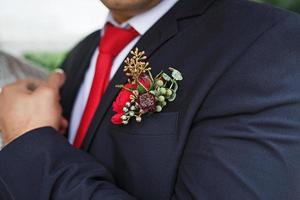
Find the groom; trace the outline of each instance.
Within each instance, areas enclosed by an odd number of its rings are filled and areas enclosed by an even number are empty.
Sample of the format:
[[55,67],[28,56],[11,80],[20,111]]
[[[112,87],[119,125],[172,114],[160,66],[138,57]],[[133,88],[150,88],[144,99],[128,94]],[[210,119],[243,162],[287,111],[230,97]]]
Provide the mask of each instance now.
[[[185,200],[192,199],[221,200],[262,199],[267,200],[300,199],[300,19],[297,15],[265,5],[242,0],[101,0],[111,10],[104,29],[88,36],[71,51],[63,65],[66,77],[61,73],[53,73],[47,82],[37,86],[36,90],[29,90],[27,86],[31,81],[26,80],[4,87],[0,95],[0,124],[6,146],[0,153],[0,199],[32,200],[61,199],[129,200],[134,199],[157,200]],[[117,125],[111,122],[114,115],[113,104],[120,90],[114,86],[126,83],[128,78],[123,71],[123,61],[134,47],[146,52],[153,76],[162,71],[168,73],[168,67],[176,67],[184,78],[180,81],[176,99],[165,106],[162,111],[142,116],[142,122],[131,121],[127,124]],[[63,126],[64,116],[69,122],[68,141],[57,132]],[[62,117],[60,100],[64,111]],[[58,91],[63,84],[60,96]]]

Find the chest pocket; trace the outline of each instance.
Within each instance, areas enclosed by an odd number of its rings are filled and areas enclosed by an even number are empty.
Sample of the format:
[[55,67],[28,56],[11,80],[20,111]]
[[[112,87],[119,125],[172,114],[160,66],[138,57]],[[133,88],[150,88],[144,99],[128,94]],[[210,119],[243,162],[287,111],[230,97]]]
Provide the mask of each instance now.
[[179,113],[177,112],[168,112],[166,113],[154,113],[149,115],[145,115],[142,117],[142,121],[139,123],[133,120],[127,125],[119,125],[121,126],[111,125],[111,130],[115,132],[133,135],[144,136],[149,136],[170,135],[175,135],[177,131],[178,117]]

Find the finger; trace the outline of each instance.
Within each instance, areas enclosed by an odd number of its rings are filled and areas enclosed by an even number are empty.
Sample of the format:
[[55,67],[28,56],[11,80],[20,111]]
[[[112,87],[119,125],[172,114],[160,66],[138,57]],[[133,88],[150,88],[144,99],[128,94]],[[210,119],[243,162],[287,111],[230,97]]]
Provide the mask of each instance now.
[[26,89],[30,92],[33,92],[39,87],[46,84],[45,81],[35,79],[31,79],[27,81]]
[[65,81],[65,75],[63,70],[62,69],[58,69],[53,72],[53,73],[49,75],[48,80],[47,82],[49,87],[53,88],[54,90],[59,91],[59,90],[64,83]]
[[24,94],[28,93],[28,91],[26,87],[28,82],[28,80],[21,80],[14,82],[6,85],[2,87],[0,96],[4,95],[11,94],[19,93],[17,94]]
[[14,88],[15,92],[17,89],[20,90],[27,92],[32,92],[36,90],[36,89],[42,85],[45,85],[45,82],[37,79],[23,79],[25,80],[20,80],[6,86],[6,87],[10,88]]
[[59,133],[60,131],[61,134],[65,134],[66,132],[67,127],[68,129],[68,121],[64,118],[62,116],[61,120]]

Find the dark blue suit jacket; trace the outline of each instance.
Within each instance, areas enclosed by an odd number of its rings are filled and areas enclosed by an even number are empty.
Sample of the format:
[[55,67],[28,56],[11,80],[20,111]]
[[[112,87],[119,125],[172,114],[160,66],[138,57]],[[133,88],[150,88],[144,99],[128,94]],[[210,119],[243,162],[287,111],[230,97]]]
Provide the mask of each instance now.
[[[83,151],[72,148],[64,138],[51,128],[47,127],[31,131],[13,142],[3,149],[0,154],[0,199],[11,200],[43,200],[52,199],[72,200],[76,199],[85,200],[131,200],[135,199],[152,200],[188,200],[192,199],[207,200],[300,200],[300,19],[297,15],[265,5],[242,0],[181,0],[142,37],[137,46],[146,52],[155,74],[172,66],[178,68],[184,76],[175,102],[169,104],[163,112],[144,117],[143,122],[139,124],[133,122],[126,126],[115,126],[109,121],[113,114],[111,105],[118,92],[114,85],[127,81],[121,69],[117,72],[108,89],[92,123],[82,149]],[[71,52],[63,66],[68,76],[67,81],[62,91],[62,101],[65,111],[65,116],[69,118],[78,89],[93,53],[99,41],[99,31],[87,37]]]

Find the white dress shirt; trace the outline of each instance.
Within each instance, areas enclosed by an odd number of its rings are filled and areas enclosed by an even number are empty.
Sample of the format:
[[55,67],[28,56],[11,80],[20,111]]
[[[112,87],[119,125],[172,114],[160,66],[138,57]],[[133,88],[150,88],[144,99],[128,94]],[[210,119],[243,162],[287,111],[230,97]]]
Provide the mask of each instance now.
[[[110,75],[111,80],[119,68],[130,51],[143,35],[179,0],[162,0],[158,5],[151,9],[128,20],[127,22],[120,24],[115,21],[109,12],[106,22],[109,22],[118,27],[126,28],[132,26],[140,35],[133,40],[117,55],[113,63]],[[82,83],[76,98],[72,112],[70,122],[69,137],[69,141],[72,145],[76,136],[77,130],[79,127],[80,123],[85,107],[87,103],[94,76],[97,59],[99,52],[97,47],[94,53],[91,60],[90,65],[85,75],[84,81]],[[101,34],[102,36],[105,30],[103,29]]]

